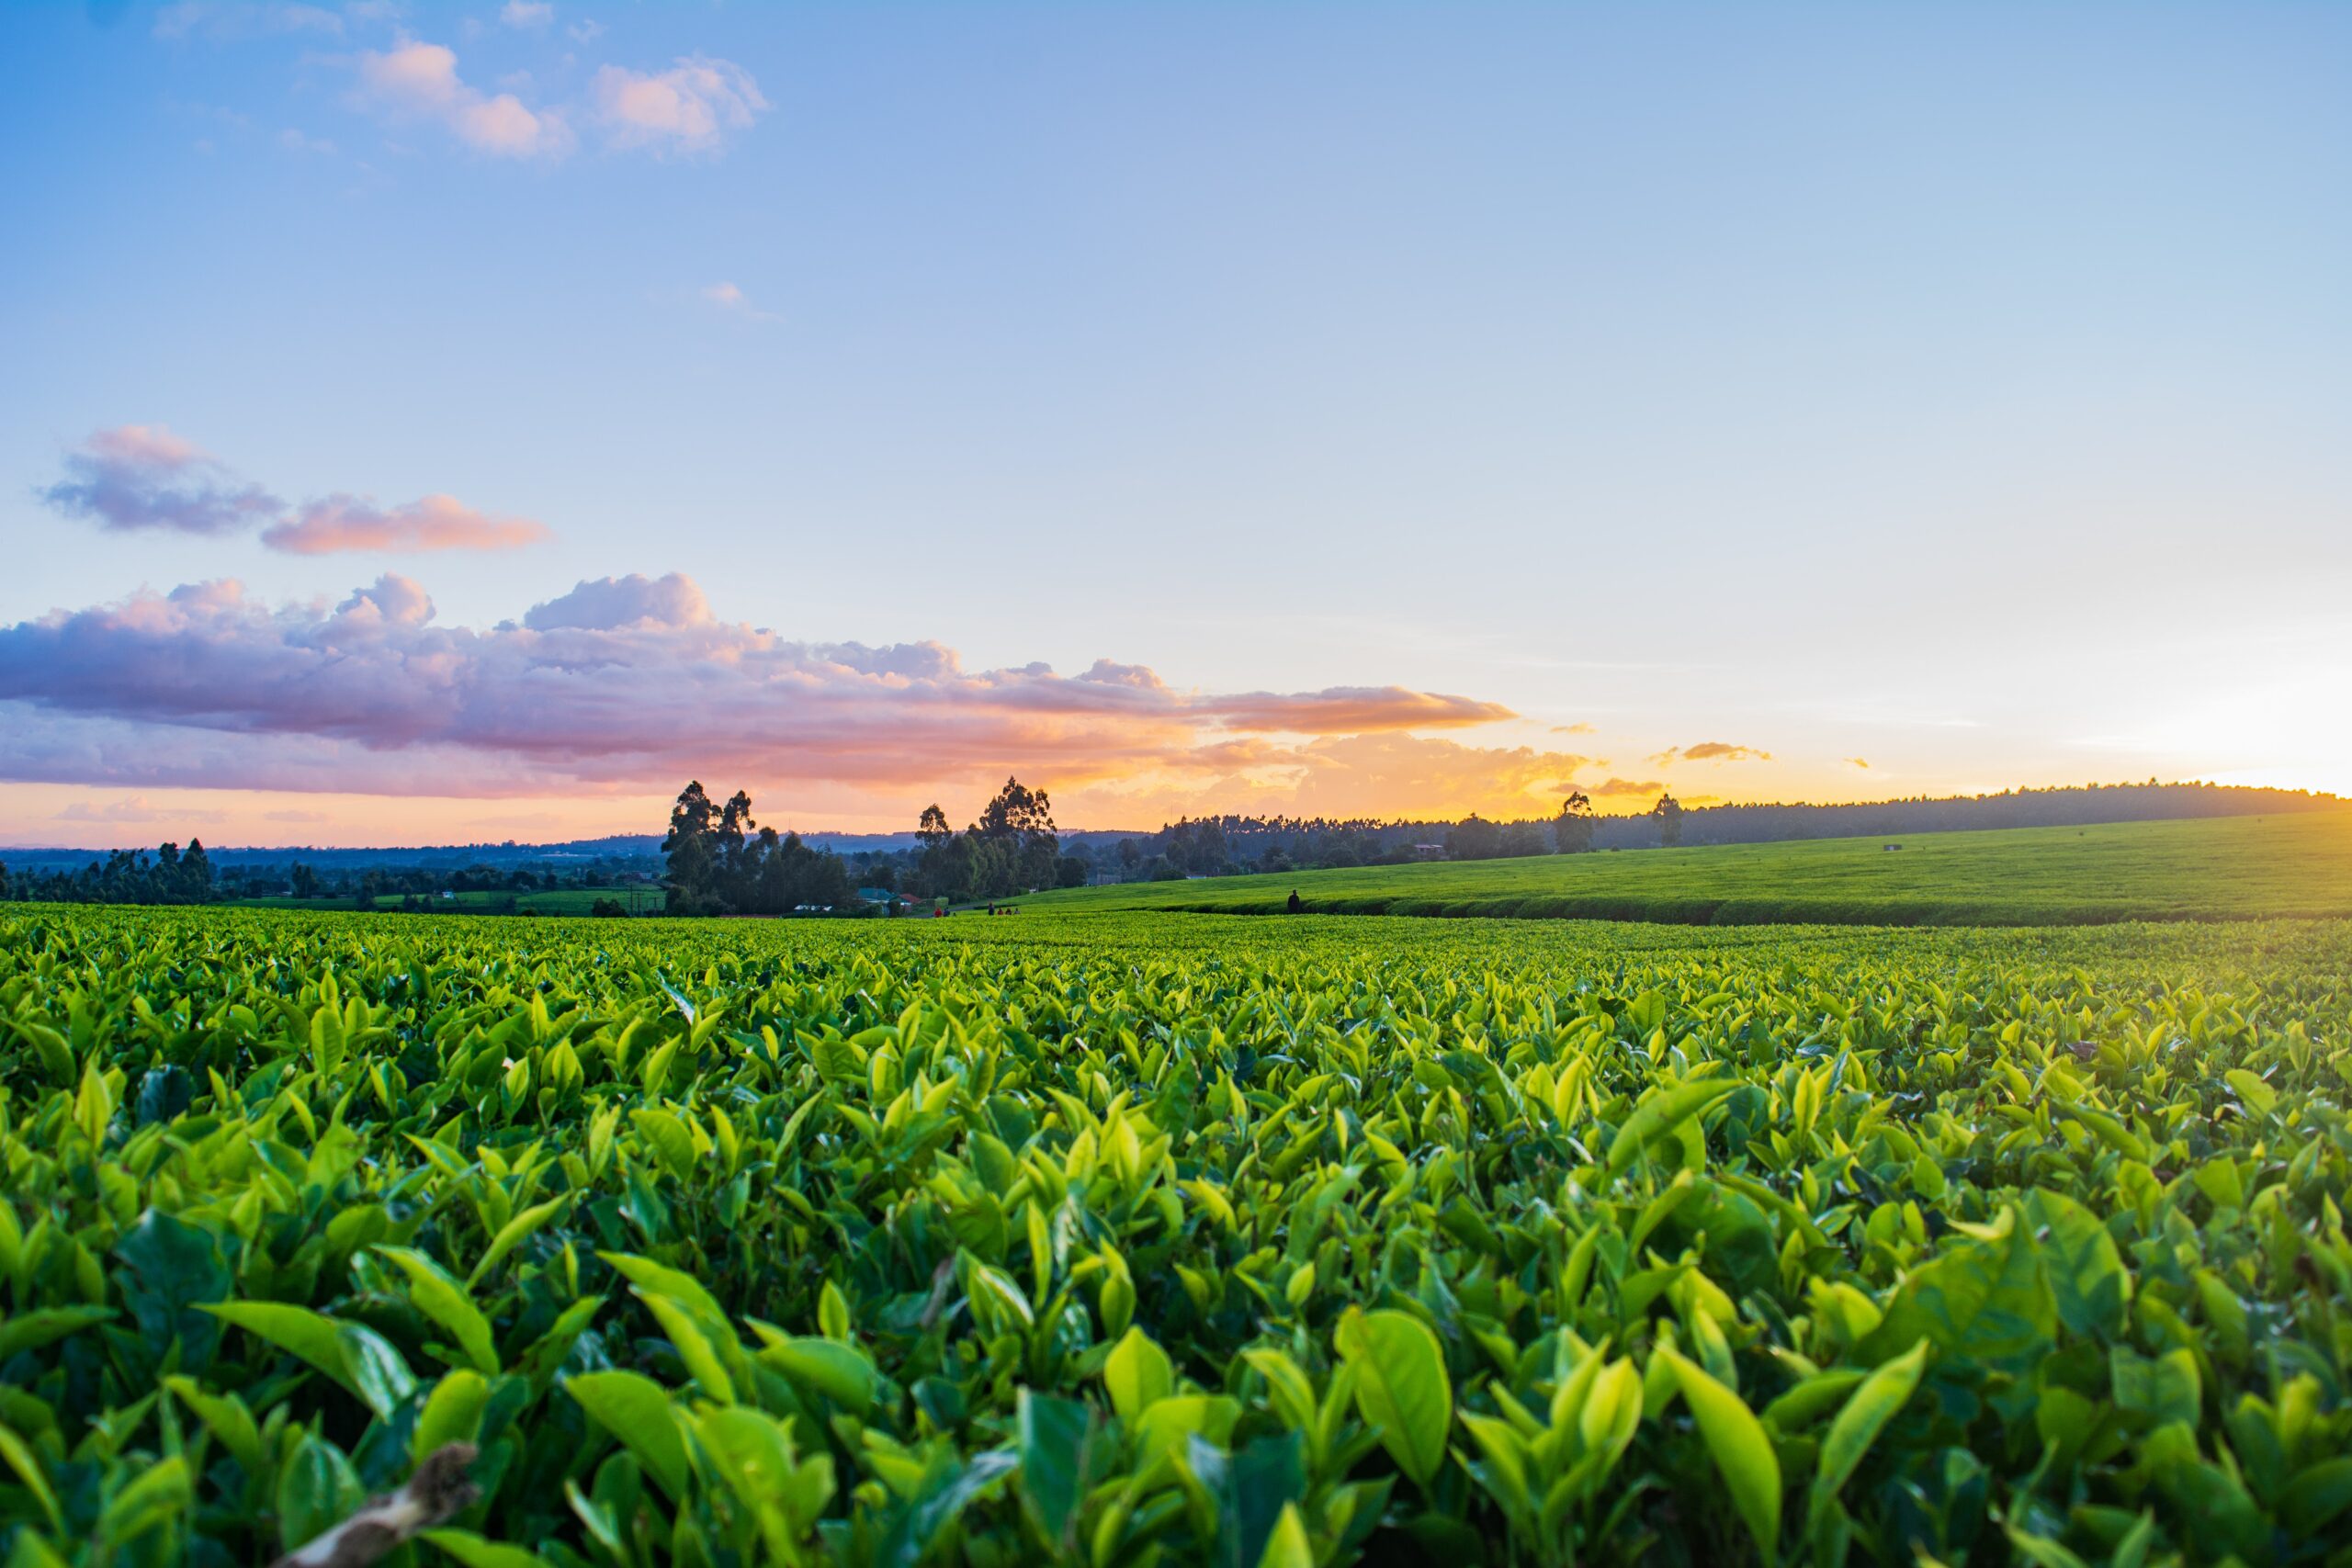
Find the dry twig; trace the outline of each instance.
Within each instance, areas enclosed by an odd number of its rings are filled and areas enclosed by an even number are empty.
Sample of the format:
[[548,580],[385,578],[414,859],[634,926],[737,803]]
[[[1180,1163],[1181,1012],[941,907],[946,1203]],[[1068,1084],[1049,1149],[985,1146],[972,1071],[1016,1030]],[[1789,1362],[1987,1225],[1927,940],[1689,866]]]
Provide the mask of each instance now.
[[357,1513],[272,1564],[272,1568],[365,1568],[418,1533],[439,1525],[478,1499],[481,1493],[466,1474],[478,1451],[472,1443],[450,1442],[422,1461],[407,1484],[396,1493],[370,1498]]

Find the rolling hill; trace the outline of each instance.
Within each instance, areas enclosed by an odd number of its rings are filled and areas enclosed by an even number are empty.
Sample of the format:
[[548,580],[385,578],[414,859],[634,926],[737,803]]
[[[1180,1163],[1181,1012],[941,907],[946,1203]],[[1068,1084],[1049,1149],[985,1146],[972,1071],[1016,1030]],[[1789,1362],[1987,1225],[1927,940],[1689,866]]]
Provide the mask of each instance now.
[[1092,887],[1034,895],[1016,902],[1042,909],[1162,909],[1231,914],[1280,914],[1295,889],[1310,913],[1591,919],[1725,924],[1787,922],[1914,925],[2055,925],[2149,920],[2352,916],[2352,812],[1828,840],[1357,868]]

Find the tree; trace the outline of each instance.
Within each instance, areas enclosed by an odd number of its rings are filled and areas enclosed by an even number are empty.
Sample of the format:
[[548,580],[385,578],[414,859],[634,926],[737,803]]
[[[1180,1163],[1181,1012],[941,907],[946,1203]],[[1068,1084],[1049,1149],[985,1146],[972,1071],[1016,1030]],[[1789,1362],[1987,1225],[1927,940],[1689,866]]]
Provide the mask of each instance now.
[[993,886],[980,890],[983,897],[1003,897],[1023,887],[1034,888],[1055,886],[1058,840],[1046,792],[1030,789],[1012,776],[982,812],[972,831],[1005,855],[1007,863],[1000,874],[989,878]]
[[319,897],[321,889],[316,870],[308,863],[297,862],[292,865],[289,879],[290,895],[299,899],[311,899]]
[[214,872],[208,854],[200,840],[192,838],[181,861],[179,879],[181,896],[194,902],[209,902],[214,896]]
[[1012,776],[983,810],[976,828],[984,838],[1000,841],[1012,837],[1025,840],[1037,834],[1052,835],[1055,831],[1048,798],[1044,791],[1033,791]]
[[954,834],[945,812],[934,802],[925,808],[922,815],[915,835],[925,851],[933,850],[945,843]]
[[690,783],[676,799],[662,847],[669,870],[666,906],[669,912],[678,914],[715,913],[722,908],[718,886],[718,871],[716,851],[718,811],[699,781]]
[[1658,824],[1660,848],[1678,847],[1681,840],[1683,807],[1670,794],[1663,794],[1648,813]]
[[1579,789],[1570,791],[1553,826],[1555,851],[1561,853],[1587,852],[1591,850],[1596,822],[1596,814],[1589,796]]
[[1498,825],[1480,817],[1475,812],[1447,832],[1445,845],[1448,859],[1465,861],[1497,858],[1500,852],[1502,836]]

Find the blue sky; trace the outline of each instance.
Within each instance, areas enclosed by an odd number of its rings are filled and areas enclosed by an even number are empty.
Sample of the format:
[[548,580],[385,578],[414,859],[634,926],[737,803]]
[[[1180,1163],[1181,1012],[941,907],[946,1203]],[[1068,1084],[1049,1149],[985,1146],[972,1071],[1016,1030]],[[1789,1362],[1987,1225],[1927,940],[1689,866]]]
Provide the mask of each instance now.
[[[1055,785],[1065,820],[1140,822],[1196,807],[1550,812],[1566,784],[1670,786],[1686,799],[1861,796],[2163,774],[2352,790],[2352,739],[2326,717],[2352,686],[2352,9],[2337,6],[665,6],[557,3],[548,7],[19,6],[0,15],[0,514],[16,568],[0,583],[0,722],[34,739],[0,789],[0,841],[85,840],[209,812],[230,840],[639,819],[677,770],[735,773],[814,825],[880,825],[1018,766]],[[157,669],[229,642],[275,670],[386,573],[430,595],[433,628],[482,633],[604,577],[691,578],[705,626],[789,642],[741,692],[714,678],[742,649],[673,620],[570,628],[632,677],[583,694],[571,739],[505,744],[505,664],[579,666],[578,649],[373,643],[371,681],[455,679],[472,722],[374,728],[300,705],[157,700]],[[287,552],[249,533],[110,526],[54,499],[96,432],[160,427],[294,512],[334,496],[393,533],[423,496],[546,531],[520,548]],[[763,738],[622,737],[638,768],[590,769],[571,751],[590,716],[690,691],[715,733],[752,703]],[[1071,678],[1101,660],[1149,668],[1171,695],[1110,716],[1056,684],[978,678],[1044,663]],[[1396,690],[1362,728],[1265,728],[1227,698]],[[241,607],[141,617],[130,596],[228,579]],[[867,670],[843,646],[952,648],[960,675]],[[781,693],[811,688],[872,724],[853,747],[803,709]]]

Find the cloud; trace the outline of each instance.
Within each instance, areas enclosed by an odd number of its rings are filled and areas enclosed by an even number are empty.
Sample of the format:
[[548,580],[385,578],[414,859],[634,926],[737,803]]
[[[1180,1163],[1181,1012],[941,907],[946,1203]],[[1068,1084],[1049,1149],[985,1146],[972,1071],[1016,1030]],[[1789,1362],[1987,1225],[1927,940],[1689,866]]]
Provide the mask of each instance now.
[[1868,761],[1860,757],[1849,757],[1843,760],[1854,767],[1867,770],[1871,765]]
[[596,118],[605,126],[611,146],[690,152],[713,152],[722,145],[726,131],[746,129],[769,106],[748,72],[729,62],[698,56],[680,58],[672,69],[658,73],[640,73],[608,64],[599,69],[590,85]]
[[593,19],[584,19],[580,22],[567,26],[566,34],[576,42],[583,44],[592,42],[605,32],[605,28],[602,23]]
[[408,578],[388,573],[335,604],[266,604],[233,581],[206,582],[0,627],[1,777],[38,781],[495,796],[674,783],[691,774],[857,783],[983,777],[1008,765],[1046,774],[1058,786],[1170,769],[1197,775],[1256,765],[1326,781],[1316,799],[1338,796],[1338,773],[1374,767],[1403,784],[1422,773],[1464,788],[1561,782],[1584,760],[1521,749],[1470,749],[1396,733],[1404,726],[1478,723],[1499,706],[1389,686],[1227,696],[1174,689],[1146,668],[1102,660],[1073,678],[1041,664],[972,671],[939,643],[807,643],[714,616],[698,586],[682,575],[595,579],[486,631],[436,625],[429,594]]
[[556,7],[546,0],[508,0],[500,13],[500,20],[507,28],[519,30],[542,29],[552,24]]
[[278,139],[280,146],[289,152],[332,157],[336,152],[336,145],[332,141],[311,137],[297,128],[287,128],[280,132]]
[[410,39],[387,51],[366,51],[357,55],[358,102],[401,120],[419,120],[438,124],[468,147],[494,157],[558,159],[570,152],[575,140],[560,109],[531,109],[511,92],[490,96],[464,83],[458,74],[456,53],[445,46]]
[[265,819],[272,822],[292,824],[316,824],[326,823],[332,819],[329,813],[296,808],[271,810],[263,814]]
[[387,511],[362,498],[336,494],[303,504],[295,517],[269,527],[260,536],[265,546],[279,552],[302,555],[358,551],[413,553],[448,550],[501,550],[523,547],[553,537],[548,526],[531,519],[493,517],[467,507],[448,494],[434,494]]
[[1678,760],[1687,761],[1771,761],[1771,753],[1758,748],[1709,740],[1685,748],[1671,748],[1648,759],[1656,765],[1668,767]]
[[754,308],[740,287],[728,280],[706,286],[700,291],[701,298],[723,311],[759,322],[771,322],[782,320],[778,315]]
[[164,426],[128,425],[96,433],[63,459],[67,478],[37,492],[52,509],[119,531],[162,530],[214,536],[262,525],[261,541],[271,549],[301,556],[360,550],[389,552],[509,549],[551,538],[551,529],[531,519],[485,515],[446,494],[434,494],[387,509],[342,492],[305,502],[288,515],[286,502],[235,475],[217,459]]
[[1586,721],[1565,725],[1556,725],[1550,727],[1552,733],[1568,735],[1585,735],[1596,733],[1596,727]]
[[126,425],[95,433],[63,458],[67,478],[38,492],[46,503],[64,515],[96,521],[113,532],[155,530],[209,536],[239,531],[277,513],[283,503],[258,486],[241,479],[218,460],[162,425]]
[[654,581],[634,572],[627,577],[583,581],[569,592],[532,607],[524,617],[524,626],[536,632],[566,629],[613,631],[642,625],[668,627],[693,626],[713,619],[705,596],[697,584],[682,574],[673,572]]
[[97,823],[146,823],[161,819],[167,814],[153,806],[145,796],[136,795],[108,802],[74,802],[52,815],[52,820]]
[[1476,725],[1515,717],[1513,711],[1500,705],[1447,694],[1419,693],[1395,686],[1331,688],[1318,693],[1286,695],[1259,693],[1220,699],[1237,728],[1296,733],[1332,734]]
[[1662,781],[1633,781],[1612,776],[1602,783],[1589,789],[1588,794],[1597,796],[1644,796],[1664,794],[1666,787]]

